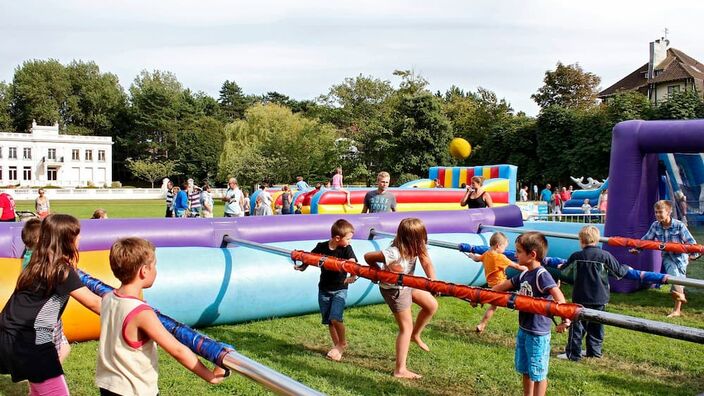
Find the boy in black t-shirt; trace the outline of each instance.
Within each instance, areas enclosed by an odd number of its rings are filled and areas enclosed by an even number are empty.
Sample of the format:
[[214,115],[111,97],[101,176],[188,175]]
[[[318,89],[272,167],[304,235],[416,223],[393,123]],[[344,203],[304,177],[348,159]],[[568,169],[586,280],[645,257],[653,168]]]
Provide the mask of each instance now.
[[[341,361],[343,353],[347,346],[343,321],[343,314],[346,303],[348,284],[357,280],[356,276],[348,277],[346,272],[331,271],[321,267],[318,298],[322,319],[322,324],[328,325],[331,338],[334,346],[327,354],[328,358],[335,361]],[[341,218],[335,222],[331,228],[331,240],[319,242],[311,252],[328,256],[358,261],[350,244],[354,231],[352,224]],[[293,267],[301,271],[306,270],[307,266]]]
[[[597,246],[600,235],[599,230],[594,226],[589,225],[582,228],[579,233],[580,244],[583,250],[573,253],[568,260],[560,269],[564,277],[575,280],[572,296],[572,302],[577,303],[589,308],[603,311],[610,298],[609,275],[619,279],[623,278],[628,272],[629,267],[621,264],[608,252]],[[600,358],[602,354],[602,347],[604,336],[604,324],[579,320],[574,322],[570,329],[565,353],[558,355],[558,358],[578,361],[581,357],[582,341],[586,332],[586,356]]]

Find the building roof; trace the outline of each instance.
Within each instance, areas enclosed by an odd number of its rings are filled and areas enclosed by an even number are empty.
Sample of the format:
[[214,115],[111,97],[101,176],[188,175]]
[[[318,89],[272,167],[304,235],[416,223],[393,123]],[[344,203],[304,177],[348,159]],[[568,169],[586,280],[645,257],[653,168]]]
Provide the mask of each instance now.
[[669,48],[665,59],[655,67],[655,77],[649,80],[647,77],[648,69],[648,62],[611,86],[600,92],[598,96],[601,98],[610,96],[622,91],[642,90],[649,84],[654,84],[672,81],[677,81],[691,78],[700,82],[704,79],[704,65],[681,51],[674,48]]

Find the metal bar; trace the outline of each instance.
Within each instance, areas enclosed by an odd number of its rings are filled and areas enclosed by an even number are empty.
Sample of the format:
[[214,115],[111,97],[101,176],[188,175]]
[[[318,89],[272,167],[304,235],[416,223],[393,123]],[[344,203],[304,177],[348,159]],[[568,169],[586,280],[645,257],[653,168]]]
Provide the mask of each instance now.
[[[459,250],[459,244],[442,241],[428,239],[427,244],[433,246],[441,247],[450,249]],[[376,230],[371,228],[370,233],[370,238],[373,238],[375,236],[382,236],[394,238],[397,234],[386,232]]]
[[230,351],[223,359],[223,364],[231,370],[256,382],[277,394],[282,395],[325,395],[294,380],[235,351]]
[[678,277],[669,277],[669,275],[666,279],[666,284],[672,284],[676,285],[687,286],[698,288],[704,288],[704,280],[698,279]]
[[[590,309],[582,308],[578,314],[580,318],[613,326],[661,336],[704,344],[704,330],[700,329],[681,326],[623,315]],[[291,251],[286,249],[270,246],[263,244],[230,237],[226,235],[223,239],[229,243],[233,243],[258,249],[280,255],[290,256]],[[376,232],[377,235],[382,235],[381,232]],[[355,261],[353,265],[359,265]]]
[[704,344],[704,330],[677,325],[670,323],[661,322],[602,311],[586,308],[582,308],[577,316],[581,319],[631,330],[687,341]]
[[[573,234],[557,232],[541,230],[521,229],[510,227],[501,226],[485,225],[480,225],[478,229],[489,229],[499,231],[518,233],[520,234],[528,232],[539,232],[548,237],[552,237],[568,239],[579,240],[578,234]],[[598,242],[608,243],[609,238],[605,237],[600,237]]]

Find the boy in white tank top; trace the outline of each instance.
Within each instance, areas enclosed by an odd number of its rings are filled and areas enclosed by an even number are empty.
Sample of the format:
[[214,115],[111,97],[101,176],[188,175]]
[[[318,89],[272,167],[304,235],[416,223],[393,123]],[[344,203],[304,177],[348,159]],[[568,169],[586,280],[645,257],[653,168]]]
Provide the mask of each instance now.
[[139,298],[143,289],[151,287],[156,277],[156,265],[155,248],[150,242],[139,238],[128,238],[119,240],[112,246],[109,259],[112,272],[121,282],[121,286],[103,297],[101,307],[101,328],[96,373],[96,384],[100,389],[100,395],[158,395],[158,363],[157,344],[187,368],[208,382],[214,384],[221,382],[230,373],[218,367],[211,371],[202,364],[198,358],[190,349],[183,345],[164,328],[153,309]]

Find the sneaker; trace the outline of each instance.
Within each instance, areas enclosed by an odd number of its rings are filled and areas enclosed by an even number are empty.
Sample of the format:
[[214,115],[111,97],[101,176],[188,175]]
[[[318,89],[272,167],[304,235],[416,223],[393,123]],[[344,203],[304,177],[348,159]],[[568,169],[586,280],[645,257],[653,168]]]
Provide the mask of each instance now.
[[556,357],[559,359],[565,360],[569,360],[569,359],[566,353],[561,353],[563,354],[558,354]]
[[581,356],[584,357],[586,357],[587,354],[585,350],[582,350],[581,352]]

